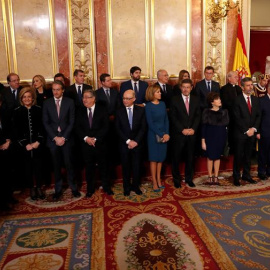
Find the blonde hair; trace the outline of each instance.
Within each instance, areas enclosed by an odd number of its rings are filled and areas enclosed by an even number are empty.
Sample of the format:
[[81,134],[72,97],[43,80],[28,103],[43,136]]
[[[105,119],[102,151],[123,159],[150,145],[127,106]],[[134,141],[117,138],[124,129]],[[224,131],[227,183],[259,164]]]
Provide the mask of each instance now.
[[19,96],[19,100],[21,105],[24,106],[24,105],[22,101],[24,94],[28,92],[32,95],[32,99],[33,99],[32,105],[36,105],[36,91],[31,87],[25,87],[20,91]]
[[35,75],[32,80],[32,86],[33,88],[34,80],[36,77],[40,79],[41,80],[43,89],[46,89],[46,83],[45,78],[41,75]]
[[145,99],[148,101],[152,101],[154,100],[154,96],[155,92],[156,92],[161,89],[160,88],[158,85],[152,85],[148,87],[146,91]]

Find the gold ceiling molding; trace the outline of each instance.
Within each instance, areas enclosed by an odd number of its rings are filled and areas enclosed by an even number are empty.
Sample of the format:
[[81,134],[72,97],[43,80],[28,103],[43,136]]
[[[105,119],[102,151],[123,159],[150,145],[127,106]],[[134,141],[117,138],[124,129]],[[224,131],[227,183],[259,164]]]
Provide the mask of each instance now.
[[203,62],[203,69],[209,65],[214,67],[215,71],[214,80],[222,84],[226,84],[226,34],[227,30],[226,23],[226,19],[221,20],[214,25],[212,24],[210,19],[207,15],[212,2],[212,0],[204,0],[203,3]]
[[86,83],[96,87],[96,66],[94,26],[93,0],[68,0],[68,10],[69,32],[69,49],[71,72],[71,78],[73,77],[73,73],[75,69],[80,69],[84,70],[86,76],[85,81]]

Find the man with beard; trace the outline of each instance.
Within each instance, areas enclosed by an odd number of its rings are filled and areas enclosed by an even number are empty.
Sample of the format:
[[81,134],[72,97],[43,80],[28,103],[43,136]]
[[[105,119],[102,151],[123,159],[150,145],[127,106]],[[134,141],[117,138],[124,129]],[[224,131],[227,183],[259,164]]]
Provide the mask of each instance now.
[[126,81],[121,84],[120,89],[120,94],[122,99],[123,97],[123,95],[126,90],[128,90],[133,89],[136,97],[135,104],[140,106],[144,106],[146,90],[148,86],[147,82],[140,80],[141,72],[141,68],[137,66],[133,66],[130,70],[130,72],[131,80]]

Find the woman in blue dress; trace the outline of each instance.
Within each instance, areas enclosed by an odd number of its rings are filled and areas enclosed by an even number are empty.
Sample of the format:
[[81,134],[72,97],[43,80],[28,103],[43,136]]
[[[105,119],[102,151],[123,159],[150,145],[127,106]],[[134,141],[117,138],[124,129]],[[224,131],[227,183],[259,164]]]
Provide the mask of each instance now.
[[160,101],[161,97],[161,93],[158,85],[148,86],[146,93],[146,100],[149,101],[146,105],[145,109],[146,113],[146,117],[148,125],[148,152],[150,164],[150,168],[153,184],[153,189],[155,192],[159,192],[160,188],[164,188],[161,182],[161,174],[162,162],[165,160],[167,151],[167,143],[170,139],[169,132],[169,123],[165,103],[162,101]]
[[[206,151],[207,160],[208,178],[207,184],[211,184],[218,185],[218,176],[220,164],[220,158],[223,153],[226,141],[227,135],[227,126],[229,123],[229,119],[228,112],[225,108],[224,111],[221,107],[221,100],[219,94],[215,92],[210,92],[207,97],[207,101],[210,108],[204,109],[202,117],[202,149]],[[214,177],[212,174],[213,168],[214,166]]]

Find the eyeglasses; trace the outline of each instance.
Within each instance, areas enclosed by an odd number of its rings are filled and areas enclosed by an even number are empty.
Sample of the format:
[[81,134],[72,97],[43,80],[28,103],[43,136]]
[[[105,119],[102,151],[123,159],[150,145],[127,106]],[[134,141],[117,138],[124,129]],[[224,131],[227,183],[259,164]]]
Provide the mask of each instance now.
[[123,100],[132,100],[133,98],[134,97],[131,98],[123,97]]
[[20,79],[15,79],[17,80],[13,80],[9,81],[13,83],[14,82],[20,82]]

